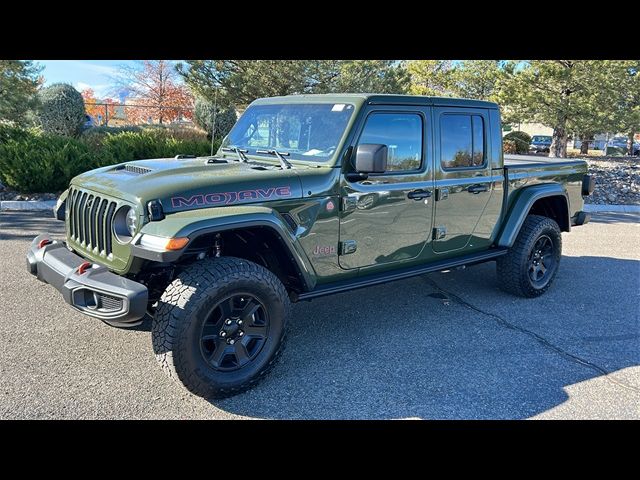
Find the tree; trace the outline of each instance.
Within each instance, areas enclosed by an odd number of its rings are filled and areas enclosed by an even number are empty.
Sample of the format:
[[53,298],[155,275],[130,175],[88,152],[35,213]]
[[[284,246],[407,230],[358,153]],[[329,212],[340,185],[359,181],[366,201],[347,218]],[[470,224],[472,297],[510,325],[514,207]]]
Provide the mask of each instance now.
[[130,97],[126,103],[133,106],[125,109],[127,117],[136,124],[150,120],[161,124],[167,121],[172,121],[182,118],[192,118],[193,97],[186,87],[178,83],[179,78],[172,63],[165,60],[147,60],[138,62],[133,66],[121,66],[118,76],[114,79],[116,86],[114,90],[127,92]]
[[46,132],[69,137],[73,137],[79,135],[85,122],[85,108],[83,99],[81,95],[73,86],[63,83],[56,83],[41,89],[38,93],[39,104],[38,111],[38,120],[41,127]]
[[616,104],[615,99],[620,93],[621,85],[617,84],[617,75],[611,69],[611,62],[602,61],[554,60],[535,60],[508,71],[500,78],[497,99],[512,117],[538,122],[553,128],[553,139],[550,151],[550,156],[566,157],[568,134],[572,132],[587,136],[607,128],[607,123],[611,127],[612,114]]
[[471,60],[457,63],[450,71],[448,86],[452,93],[455,97],[466,98],[489,101],[496,101],[501,79],[513,70],[514,64],[511,62],[495,60]]
[[36,107],[37,101],[36,92],[43,80],[39,77],[42,67],[30,61],[10,60],[0,60],[0,119],[12,121],[22,125],[29,123],[29,112]]
[[90,87],[81,92],[85,105],[85,109],[86,113],[94,118],[102,117],[102,121],[104,125],[107,125],[109,119],[114,117],[115,113],[115,100],[108,98],[100,100],[95,98],[94,92]]
[[410,77],[410,93],[417,95],[438,96],[453,96],[452,87],[452,80],[453,62],[448,60],[416,60],[407,62],[407,70]]
[[325,61],[319,62],[318,83],[313,89],[313,93],[383,93],[398,94],[407,93],[410,85],[410,76],[402,62],[387,60],[347,60],[345,61]]
[[229,106],[222,108],[218,105],[217,109],[212,102],[204,98],[198,97],[195,102],[194,113],[194,120],[197,125],[207,133],[207,136],[210,140],[213,133],[213,121],[215,117],[215,139],[219,140],[225,137],[237,121],[237,117],[235,109]]
[[626,133],[628,138],[627,145],[629,155],[633,155],[633,144],[635,135],[640,131],[640,61],[636,60],[634,61],[625,61],[617,62],[617,72],[621,82],[620,89],[622,94],[618,98],[617,106],[615,115],[616,119],[615,123],[617,127],[617,131]]
[[406,91],[408,86],[408,77],[401,62],[373,60],[196,60],[178,64],[177,69],[194,94],[213,101],[214,91],[218,91],[218,102],[222,105],[246,106],[257,98],[307,93],[347,92],[402,93]]

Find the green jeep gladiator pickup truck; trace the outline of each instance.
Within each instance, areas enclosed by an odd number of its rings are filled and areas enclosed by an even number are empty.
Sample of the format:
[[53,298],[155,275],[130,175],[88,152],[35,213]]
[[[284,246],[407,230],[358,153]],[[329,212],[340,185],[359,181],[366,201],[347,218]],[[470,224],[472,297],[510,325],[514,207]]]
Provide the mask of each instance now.
[[116,327],[136,326],[147,315],[152,316],[152,344],[158,360],[165,371],[195,393],[211,399],[233,395],[253,386],[269,371],[281,352],[290,303],[432,272],[489,261],[496,261],[499,286],[514,294],[533,298],[547,291],[556,275],[561,257],[561,233],[590,221],[583,209],[583,198],[594,190],[585,162],[512,156],[503,159],[500,113],[497,104],[472,100],[393,95],[337,94],[289,96],[256,100],[245,110],[214,156],[197,158],[185,154],[172,158],[135,161],[93,170],[75,177],[58,202],[55,215],[66,223],[66,241],[56,241],[46,234],[34,238],[27,256],[28,271],[55,287],[73,308]]

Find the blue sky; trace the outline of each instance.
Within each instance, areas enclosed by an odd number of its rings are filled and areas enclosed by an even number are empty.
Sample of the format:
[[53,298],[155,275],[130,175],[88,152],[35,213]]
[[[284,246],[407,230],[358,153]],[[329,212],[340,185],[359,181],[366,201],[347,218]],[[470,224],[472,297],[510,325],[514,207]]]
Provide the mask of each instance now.
[[92,88],[98,97],[107,95],[112,82],[110,80],[117,72],[120,65],[131,65],[135,62],[131,60],[35,60],[38,64],[45,66],[41,74],[44,76],[46,85],[59,82],[70,83],[78,90],[82,90],[89,87]]
[[135,65],[135,60],[33,60],[44,67],[42,74],[45,79],[45,85],[61,82],[72,84],[75,88],[81,91],[86,88],[92,88],[98,98],[106,96],[112,96],[110,90],[112,83],[111,78],[116,75],[119,67],[125,65]]

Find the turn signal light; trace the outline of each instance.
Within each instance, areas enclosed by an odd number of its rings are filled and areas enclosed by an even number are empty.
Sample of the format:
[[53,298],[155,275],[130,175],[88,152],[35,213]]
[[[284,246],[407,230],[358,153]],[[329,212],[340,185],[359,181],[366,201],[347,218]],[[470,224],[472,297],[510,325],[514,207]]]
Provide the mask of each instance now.
[[179,250],[186,246],[189,241],[189,237],[180,237],[176,238],[170,238],[165,247],[168,250]]

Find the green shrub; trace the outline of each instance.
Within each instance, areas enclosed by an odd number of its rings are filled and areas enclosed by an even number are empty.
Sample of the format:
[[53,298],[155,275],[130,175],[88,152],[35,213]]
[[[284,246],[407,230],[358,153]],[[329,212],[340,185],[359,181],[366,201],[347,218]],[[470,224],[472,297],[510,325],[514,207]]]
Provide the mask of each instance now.
[[507,139],[503,139],[503,153],[506,154],[515,154],[517,150],[516,147],[516,142],[513,140]]
[[525,132],[519,131],[514,131],[507,134],[503,137],[503,140],[509,140],[515,142],[516,154],[526,154],[529,152],[529,148],[531,141],[531,136]]
[[134,160],[172,157],[179,154],[187,154],[199,156],[204,156],[210,154],[211,144],[206,140],[187,140],[175,138],[160,130],[145,129],[139,132],[125,132],[118,134],[105,136],[97,150],[100,165],[110,165]]
[[87,146],[78,140],[55,135],[27,133],[22,139],[13,139],[0,143],[0,180],[5,185],[24,193],[39,192],[57,192],[67,188],[72,177],[97,166],[94,161]]
[[30,130],[25,129],[20,127],[9,121],[0,121],[0,144],[4,143],[10,140],[21,140],[27,138],[30,134]]
[[[40,192],[54,192],[66,189],[71,179],[76,175],[95,168],[140,159],[173,157],[178,154],[187,154],[203,156],[210,154],[211,144],[201,132],[200,139],[189,140],[173,137],[170,129],[134,129],[104,130],[100,127],[84,134],[78,139],[40,132],[34,129],[27,130],[0,124],[0,180],[3,184],[23,193]],[[214,149],[218,148],[219,142],[215,142]]]
[[[207,136],[210,140],[213,127],[214,107],[214,103],[202,98],[197,98],[194,107],[194,122],[207,133]],[[237,116],[234,107],[222,108],[218,105],[215,125],[216,127],[215,136],[216,140],[221,140],[226,136],[237,121]]]
[[607,144],[604,155],[607,156],[625,156],[628,152],[627,148],[620,147],[608,145]]
[[85,110],[83,98],[77,90],[68,84],[58,83],[42,89],[38,92],[39,106],[39,112],[38,117],[40,125],[45,132],[71,137],[78,136],[85,122]]
[[155,131],[159,131],[166,135],[176,139],[185,140],[207,141],[208,136],[205,132],[193,126],[170,124],[150,124],[141,126],[144,130]]
[[91,148],[96,149],[100,147],[104,139],[109,135],[115,135],[126,132],[138,132],[143,130],[137,126],[106,127],[108,126],[97,126],[88,128],[82,131],[80,138],[85,143]]

